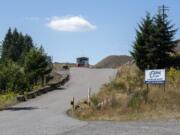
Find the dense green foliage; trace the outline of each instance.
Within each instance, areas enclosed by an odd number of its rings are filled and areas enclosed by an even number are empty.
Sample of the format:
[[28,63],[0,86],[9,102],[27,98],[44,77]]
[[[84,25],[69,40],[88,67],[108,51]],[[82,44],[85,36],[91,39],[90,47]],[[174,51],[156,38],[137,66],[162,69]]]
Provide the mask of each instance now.
[[45,75],[49,74],[51,71],[52,70],[51,57],[50,57],[45,54],[43,49],[41,48],[34,48],[30,50],[25,57],[24,70],[26,74],[27,78],[28,79],[30,84],[37,84],[37,83],[39,79],[40,77],[41,79],[42,85],[44,85],[45,77]]
[[39,48],[35,46],[33,42],[31,37],[28,35],[22,35],[24,34],[18,32],[17,29],[14,29],[13,32],[9,29],[2,43],[2,56],[0,60],[0,91],[3,92],[10,91],[14,91],[22,93],[28,90],[32,90],[33,86],[39,84],[37,83],[41,82],[42,86],[44,85],[46,76],[51,72],[52,68],[52,64],[51,57],[47,56],[42,47]]
[[149,69],[168,68],[174,64],[172,59],[174,58],[171,56],[175,56],[175,52],[174,52],[176,45],[173,40],[174,40],[174,36],[176,31],[173,27],[168,20],[168,18],[167,14],[163,13],[163,14],[159,12],[158,14],[153,17],[151,17],[149,13],[148,13],[139,26],[139,28],[136,32],[136,38],[133,46],[133,50],[131,53],[138,67],[142,70]]
[[25,37],[22,33],[18,33],[17,29],[14,29],[12,33],[11,30],[12,29],[9,29],[2,44],[2,60],[0,61],[4,62],[8,60],[11,60],[18,63],[19,64],[23,64],[24,58],[26,54],[26,53],[30,51],[30,49],[34,47],[32,39],[29,35],[25,35]]

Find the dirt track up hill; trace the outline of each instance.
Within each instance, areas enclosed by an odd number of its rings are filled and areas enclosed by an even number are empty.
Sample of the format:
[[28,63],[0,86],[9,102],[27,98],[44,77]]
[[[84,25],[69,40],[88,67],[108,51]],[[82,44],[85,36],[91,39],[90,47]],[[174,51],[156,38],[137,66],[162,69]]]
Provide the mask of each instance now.
[[128,63],[126,62],[132,61],[132,57],[124,55],[118,55],[120,56],[116,55],[113,55],[109,56],[105,58],[99,62],[93,67],[98,68],[116,68],[122,65]]

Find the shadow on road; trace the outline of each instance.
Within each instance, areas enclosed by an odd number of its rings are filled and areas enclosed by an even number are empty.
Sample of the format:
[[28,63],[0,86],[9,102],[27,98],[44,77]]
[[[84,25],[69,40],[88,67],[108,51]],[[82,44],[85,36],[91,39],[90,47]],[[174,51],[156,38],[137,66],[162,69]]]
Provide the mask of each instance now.
[[28,111],[38,109],[37,107],[9,107],[3,110],[15,111],[19,111],[26,110]]
[[54,90],[65,90],[67,88],[61,87],[57,88]]

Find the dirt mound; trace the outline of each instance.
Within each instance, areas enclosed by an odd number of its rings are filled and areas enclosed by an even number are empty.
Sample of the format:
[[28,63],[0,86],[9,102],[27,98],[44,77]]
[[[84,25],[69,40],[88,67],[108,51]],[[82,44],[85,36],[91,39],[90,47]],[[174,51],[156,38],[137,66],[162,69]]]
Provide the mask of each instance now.
[[120,56],[114,55],[110,55],[112,56],[109,56],[105,58],[99,62],[93,67],[98,68],[116,68],[121,66],[122,65],[127,63],[128,62],[132,61],[132,57],[124,55],[118,55]]

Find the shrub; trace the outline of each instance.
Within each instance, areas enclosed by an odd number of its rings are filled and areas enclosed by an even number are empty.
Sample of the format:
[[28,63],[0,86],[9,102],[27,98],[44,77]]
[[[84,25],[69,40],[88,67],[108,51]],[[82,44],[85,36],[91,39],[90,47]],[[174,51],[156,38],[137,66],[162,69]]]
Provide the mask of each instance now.
[[97,106],[99,102],[99,100],[97,96],[95,95],[97,94],[93,94],[91,97],[91,101],[93,105],[97,107]]
[[170,68],[169,72],[168,70],[168,75],[170,83],[174,83],[176,78],[177,70],[174,68]]
[[118,78],[115,82],[115,86],[120,89],[123,90],[127,89],[126,88],[125,82],[120,78]]
[[140,109],[140,105],[143,103],[147,103],[148,101],[148,90],[146,89],[142,91],[138,91],[133,94],[129,101],[129,102],[128,106],[131,107],[136,110],[139,109]]
[[6,64],[2,65],[1,64],[0,79],[0,86],[1,92],[3,89],[4,93],[6,91],[17,91],[22,92],[27,89],[27,84],[25,76],[23,69],[24,68],[22,68],[15,63],[11,61],[10,61],[6,62]]

